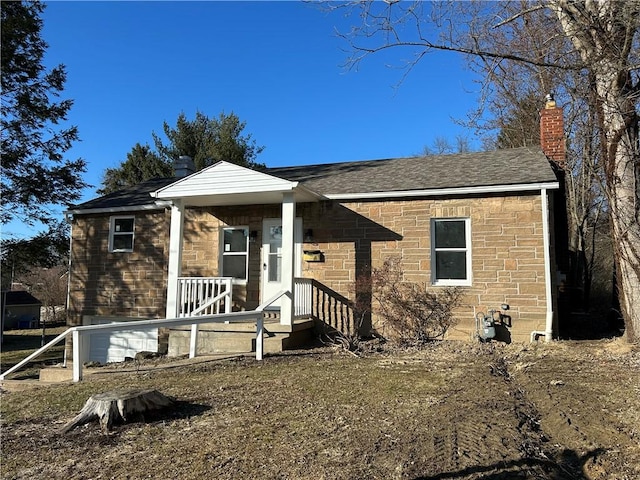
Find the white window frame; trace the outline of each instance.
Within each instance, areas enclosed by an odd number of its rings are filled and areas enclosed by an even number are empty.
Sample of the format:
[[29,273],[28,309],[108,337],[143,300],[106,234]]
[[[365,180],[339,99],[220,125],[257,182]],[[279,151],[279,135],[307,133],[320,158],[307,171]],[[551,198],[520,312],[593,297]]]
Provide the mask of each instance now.
[[[109,237],[108,246],[109,252],[114,253],[119,253],[123,252],[128,253],[133,252],[135,239],[135,216],[131,215],[129,216],[111,216],[110,219]],[[131,249],[118,249],[114,248],[114,238],[117,236],[124,236],[129,234],[131,237]],[[115,226],[117,220],[133,220],[133,226],[131,231],[121,232],[116,230],[116,224]]]
[[[460,217],[442,218],[431,218],[431,271],[432,285],[437,286],[472,286],[472,263],[471,240],[471,222],[469,217]],[[466,279],[441,279],[437,278],[436,267],[436,252],[465,252],[466,270]],[[447,221],[464,221],[465,225],[465,248],[440,248],[436,249],[435,234],[435,223]]]
[[[219,270],[219,274],[223,276],[224,268],[224,258],[230,256],[245,256],[245,278],[243,279],[233,277],[232,284],[246,285],[248,281],[249,257],[249,238],[250,234],[248,226],[230,226],[221,227],[220,232],[220,243]],[[224,239],[224,232],[230,230],[243,230],[246,234],[246,248],[244,252],[225,252]]]

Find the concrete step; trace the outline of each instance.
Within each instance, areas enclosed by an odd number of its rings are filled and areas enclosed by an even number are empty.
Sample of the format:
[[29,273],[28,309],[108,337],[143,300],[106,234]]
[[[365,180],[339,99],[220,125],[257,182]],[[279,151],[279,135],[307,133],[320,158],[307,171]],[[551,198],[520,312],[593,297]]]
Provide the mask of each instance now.
[[[44,368],[40,370],[39,375],[39,382],[59,382],[72,381],[73,375],[73,367],[71,363],[68,363],[66,367],[59,366],[49,367]],[[83,369],[83,373],[86,373],[86,369]]]
[[[39,381],[42,383],[50,383],[71,382],[73,378],[73,362],[68,362],[66,367],[59,365],[42,368],[39,373]],[[85,367],[82,370],[83,376],[87,376],[97,372],[99,370]]]
[[[205,324],[201,325],[198,331],[197,355],[202,355],[222,353],[248,353],[255,352],[255,324]],[[313,320],[305,320],[290,326],[272,322],[265,324],[264,347],[264,353],[270,353],[280,352],[286,349],[300,347],[311,338],[313,330]],[[168,353],[169,357],[189,354],[190,328],[180,328],[169,331],[169,344]]]

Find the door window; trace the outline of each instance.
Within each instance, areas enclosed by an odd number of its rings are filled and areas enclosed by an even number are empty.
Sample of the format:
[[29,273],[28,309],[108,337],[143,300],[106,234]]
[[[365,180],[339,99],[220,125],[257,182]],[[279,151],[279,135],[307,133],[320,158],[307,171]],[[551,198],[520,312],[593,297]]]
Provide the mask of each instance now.
[[268,262],[268,282],[281,282],[282,256],[282,225],[277,226],[270,226],[269,229],[267,241],[269,245],[269,250],[267,262]]

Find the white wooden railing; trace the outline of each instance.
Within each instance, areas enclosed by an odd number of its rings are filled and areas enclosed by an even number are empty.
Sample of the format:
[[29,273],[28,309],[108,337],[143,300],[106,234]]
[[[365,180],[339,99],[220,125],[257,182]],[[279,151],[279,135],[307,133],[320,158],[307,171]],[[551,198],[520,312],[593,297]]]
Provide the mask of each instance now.
[[[262,360],[264,347],[264,320],[263,311],[270,305],[288,292],[282,291],[256,308],[256,310],[208,315],[202,315],[194,317],[169,319],[145,320],[130,322],[117,322],[108,324],[80,326],[70,328],[11,368],[0,374],[0,381],[5,380],[6,376],[18,370],[69,336],[72,338],[73,358],[73,382],[79,382],[82,378],[82,370],[88,348],[90,335],[100,333],[133,330],[155,329],[164,327],[169,328],[187,325],[198,325],[204,323],[230,323],[252,321],[256,321],[256,360]],[[191,333],[189,358],[196,357],[197,333],[197,328],[192,328]]]
[[294,278],[295,300],[295,308],[294,312],[295,318],[310,318],[314,320],[320,321],[331,327],[344,333],[352,333],[356,327],[353,302],[347,298],[314,279]]
[[177,316],[181,318],[199,315],[210,315],[224,313],[230,313],[232,305],[232,277],[178,277],[178,309]]
[[311,318],[312,306],[313,280],[309,278],[302,278],[296,277],[294,280],[294,318]]

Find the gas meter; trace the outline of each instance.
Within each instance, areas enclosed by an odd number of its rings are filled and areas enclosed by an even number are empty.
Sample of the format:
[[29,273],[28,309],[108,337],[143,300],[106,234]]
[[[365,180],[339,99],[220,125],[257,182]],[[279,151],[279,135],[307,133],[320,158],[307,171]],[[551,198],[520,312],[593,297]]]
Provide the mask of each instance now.
[[496,337],[496,324],[511,326],[505,322],[505,318],[511,318],[503,312],[509,310],[509,304],[502,304],[500,310],[494,309],[489,310],[487,314],[483,312],[477,312],[475,316],[476,324],[476,333],[481,342],[487,342]]

